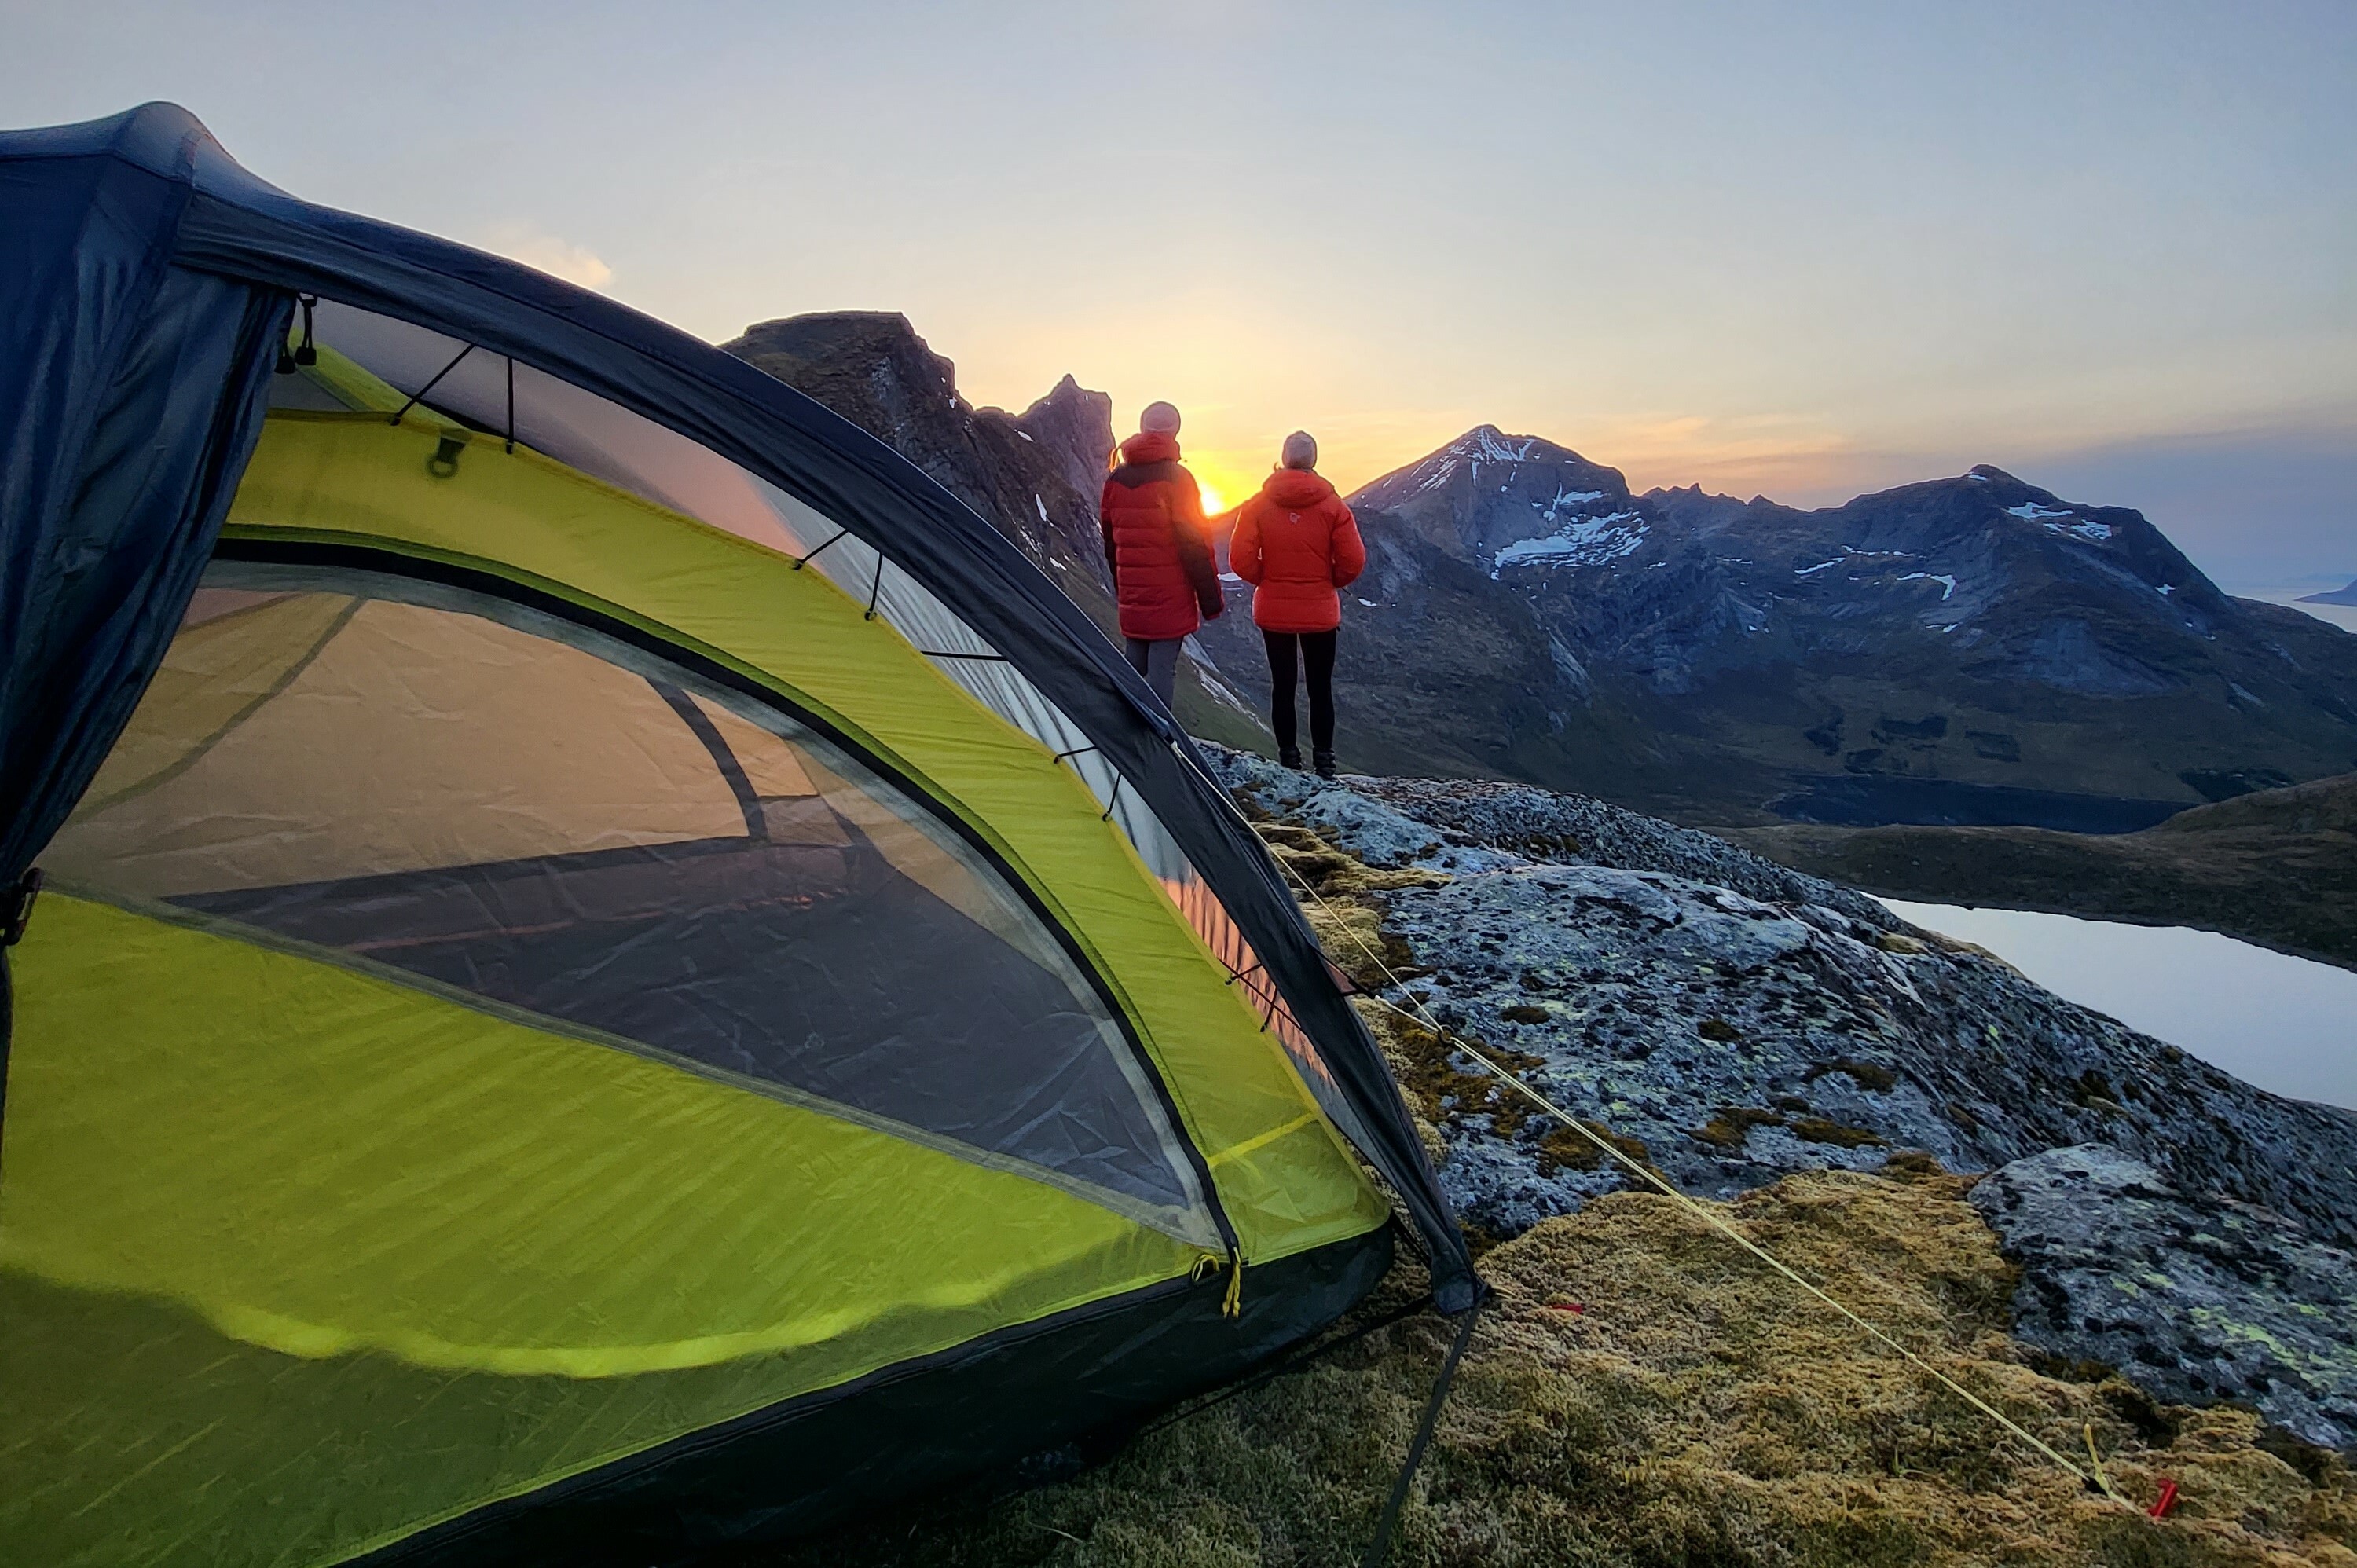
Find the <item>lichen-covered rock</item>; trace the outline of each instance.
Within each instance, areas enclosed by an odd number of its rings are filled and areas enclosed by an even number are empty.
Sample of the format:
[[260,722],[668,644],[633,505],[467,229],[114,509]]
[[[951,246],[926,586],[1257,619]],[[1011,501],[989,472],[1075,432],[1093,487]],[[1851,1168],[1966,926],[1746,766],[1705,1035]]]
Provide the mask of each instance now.
[[1843,886],[1788,869],[1706,832],[1682,827],[1588,797],[1566,795],[1501,781],[1352,778],[1351,786],[1421,822],[1451,830],[1472,842],[1517,850],[1545,861],[1584,860],[1627,869],[1661,872],[1726,888],[1756,899],[1792,906],[1819,905],[1876,929],[1903,930],[1904,925],[1880,903]]
[[[2056,1147],[2103,1142],[2148,1163],[2184,1192],[2216,1193],[2297,1219],[2317,1240],[2357,1250],[2357,1115],[2269,1095],[2163,1043],[2049,993],[1985,952],[1909,926],[1864,896],[1773,865],[1712,837],[1581,798],[1481,781],[1319,779],[1211,747],[1212,763],[1240,799],[1369,865],[1435,873],[1353,896],[1406,984],[1385,998],[1481,1044],[1578,1119],[1596,1122],[1686,1189],[1722,1197],[1802,1170],[1874,1167],[1897,1151],[1924,1151],[1953,1169],[1986,1169]],[[1441,1178],[1468,1219],[1507,1238],[1631,1180],[1620,1165],[1488,1079],[1460,1049],[1394,1015],[1370,1012],[1411,1096],[1448,1147]]]
[[2100,1144],[2046,1151],[1991,1172],[1970,1197],[2024,1274],[2016,1296],[2017,1334],[2061,1359],[2115,1365],[2158,1398],[2181,1403],[2243,1402],[2308,1443],[2357,1451],[2357,1256],[2310,1240],[2298,1220],[2217,1197],[2188,1197],[2146,1164]]

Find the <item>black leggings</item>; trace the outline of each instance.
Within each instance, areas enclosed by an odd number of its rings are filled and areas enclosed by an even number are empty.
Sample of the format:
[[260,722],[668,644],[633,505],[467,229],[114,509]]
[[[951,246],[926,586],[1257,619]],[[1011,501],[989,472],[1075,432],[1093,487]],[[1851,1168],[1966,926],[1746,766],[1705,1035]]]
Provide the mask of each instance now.
[[1332,684],[1338,634],[1336,630],[1298,634],[1263,630],[1272,677],[1272,726],[1280,749],[1298,748],[1295,693],[1297,666],[1307,673],[1310,725],[1313,751],[1329,752],[1334,749],[1335,716]]

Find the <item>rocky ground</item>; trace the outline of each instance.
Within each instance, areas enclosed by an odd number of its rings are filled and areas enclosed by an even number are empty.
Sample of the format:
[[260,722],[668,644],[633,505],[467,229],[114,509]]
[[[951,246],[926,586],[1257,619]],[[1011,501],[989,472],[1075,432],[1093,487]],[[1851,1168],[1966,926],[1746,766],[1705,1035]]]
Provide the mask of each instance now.
[[[1353,778],[1332,785],[1241,753],[1211,755],[1279,858],[1317,891],[1305,906],[1392,1058],[1452,1194],[1478,1232],[1495,1302],[1476,1335],[1394,1549],[1395,1564],[2357,1564],[2357,1485],[2340,1449],[2357,1445],[2357,1116],[2273,1097],[2039,989],[1989,955],[1908,927],[1874,901],[1693,832],[1591,800],[1504,784]],[[1092,1468],[1068,1453],[761,1563],[1328,1564],[1361,1554],[1446,1345],[1446,1325],[1415,1317],[1247,1393],[1162,1423]],[[2098,1454],[2121,1502],[2096,1496],[1573,1134],[1497,1088],[1452,1041],[1471,1037],[1628,1155],[1663,1175],[2056,1448]],[[1421,1279],[1405,1262],[1360,1317],[1415,1297]],[[2145,1515],[2169,1481],[2180,1499],[2165,1522]]]
[[1357,779],[1337,785],[1222,750],[1225,780],[1265,818],[1273,849],[1321,890],[1327,939],[1380,1004],[1366,1008],[1440,1150],[1442,1180],[1472,1226],[1503,1239],[1633,1182],[1629,1171],[1490,1079],[1444,1036],[1469,1037],[1604,1137],[1689,1192],[1726,1198],[1797,1171],[1881,1169],[1894,1155],[1929,1156],[1948,1170],[1996,1171],[1979,1203],[2024,1269],[2025,1334],[2052,1354],[2126,1368],[2158,1398],[2244,1401],[2307,1442],[2357,1448],[2357,1115],[2259,1091],[2169,1046],[2050,994],[1988,953],[1908,926],[1870,898],[1761,860],[1715,837],[1582,798],[1500,783]]
[[[1768,862],[1716,838],[1589,800],[1497,782],[1351,779],[1334,786],[1240,752],[1214,754],[1231,787],[1275,824],[1275,848],[1387,938],[1407,983],[1393,999],[1512,1058],[1543,1092],[1642,1147],[1643,1156],[1686,1190],[1724,1197],[1801,1170],[1878,1167],[1892,1150],[1921,1150],[1952,1169],[1986,1170],[2056,1147],[2102,1143],[2147,1163],[2184,1192],[2222,1195],[2297,1219],[2320,1242],[2357,1248],[2357,1115],[2263,1092],[2173,1047],[2045,992],[1986,952],[1910,927],[1866,897]],[[1545,1146],[1555,1133],[1488,1089],[1427,1030],[1380,1010],[1375,1022],[1404,1067],[1404,1082],[1448,1146],[1443,1176],[1469,1219],[1501,1238],[1625,1183],[1613,1165],[1566,1160]]]

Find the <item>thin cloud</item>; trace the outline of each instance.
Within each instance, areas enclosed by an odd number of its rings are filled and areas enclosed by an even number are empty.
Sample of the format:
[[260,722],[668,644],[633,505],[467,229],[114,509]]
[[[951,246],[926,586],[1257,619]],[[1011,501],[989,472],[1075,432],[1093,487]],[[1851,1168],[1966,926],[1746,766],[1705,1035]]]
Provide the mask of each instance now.
[[510,223],[492,231],[485,248],[558,278],[591,289],[603,290],[614,276],[611,266],[588,248],[571,242],[528,224]]

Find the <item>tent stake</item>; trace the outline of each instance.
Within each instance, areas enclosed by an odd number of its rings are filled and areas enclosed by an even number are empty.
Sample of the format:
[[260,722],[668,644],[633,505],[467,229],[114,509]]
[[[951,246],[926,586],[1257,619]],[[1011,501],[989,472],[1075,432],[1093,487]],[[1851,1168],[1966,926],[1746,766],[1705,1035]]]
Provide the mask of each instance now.
[[1473,1305],[1467,1309],[1456,1337],[1447,1356],[1420,1423],[1362,1563],[1362,1568],[1379,1568],[1383,1562],[1400,1514],[1443,1407],[1459,1363],[1472,1336],[1487,1297],[1487,1289],[1478,1284]]

